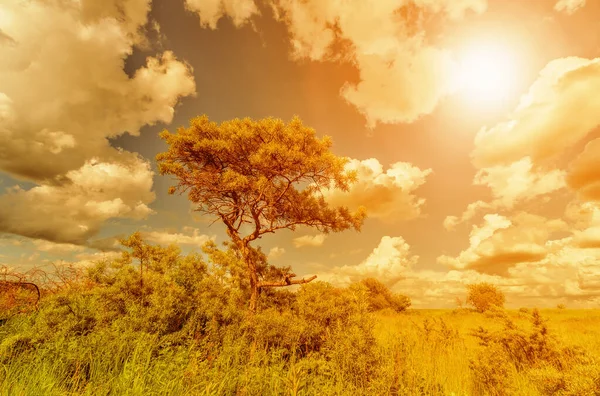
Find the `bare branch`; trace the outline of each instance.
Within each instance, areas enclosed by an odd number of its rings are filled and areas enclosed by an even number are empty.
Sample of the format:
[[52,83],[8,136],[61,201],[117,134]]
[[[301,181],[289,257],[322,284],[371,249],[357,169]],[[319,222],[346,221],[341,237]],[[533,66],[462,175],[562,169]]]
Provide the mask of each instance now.
[[[299,280],[294,280],[290,279],[294,276],[286,276],[282,281],[276,282],[259,282],[259,288],[268,287],[283,287],[300,284],[305,284],[311,282],[318,277],[314,275],[308,278],[303,278]],[[293,273],[292,275],[296,276]]]

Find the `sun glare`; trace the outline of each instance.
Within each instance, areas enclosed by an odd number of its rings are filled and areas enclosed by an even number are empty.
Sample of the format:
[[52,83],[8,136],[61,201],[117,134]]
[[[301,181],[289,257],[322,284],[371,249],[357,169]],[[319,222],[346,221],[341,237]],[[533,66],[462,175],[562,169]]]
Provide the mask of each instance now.
[[487,104],[503,102],[510,98],[516,85],[516,61],[515,54],[503,46],[482,44],[467,48],[459,53],[453,80],[455,91],[470,102]]

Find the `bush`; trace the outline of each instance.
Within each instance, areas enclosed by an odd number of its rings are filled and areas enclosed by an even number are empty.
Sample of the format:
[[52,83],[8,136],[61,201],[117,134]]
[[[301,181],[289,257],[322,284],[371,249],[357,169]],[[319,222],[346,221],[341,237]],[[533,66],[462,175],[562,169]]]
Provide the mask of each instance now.
[[[481,327],[473,331],[472,335],[478,338],[480,343],[483,347],[476,359],[472,360],[470,366],[473,372],[476,386],[487,393],[496,395],[513,394],[507,387],[510,382],[509,377],[511,373],[518,372],[531,373],[539,389],[545,394],[557,394],[568,389],[575,376],[569,373],[573,367],[589,367],[588,358],[584,350],[580,348],[567,347],[561,346],[556,337],[549,332],[545,319],[541,317],[538,310],[534,309],[530,317],[531,327],[526,329],[520,327],[507,317],[503,318],[505,325],[501,331],[493,332]],[[597,385],[593,380],[581,385],[576,385],[580,388],[590,389]],[[576,393],[580,394],[595,394],[593,393]]]
[[466,300],[467,304],[471,305],[480,313],[484,312],[494,307],[503,308],[505,301],[505,296],[496,286],[489,283],[482,283],[467,285],[468,294]]
[[411,301],[409,297],[399,294],[392,293],[386,285],[374,278],[367,278],[358,283],[366,288],[368,297],[369,311],[376,311],[386,309],[391,309],[397,312],[402,312],[409,308],[411,304]]

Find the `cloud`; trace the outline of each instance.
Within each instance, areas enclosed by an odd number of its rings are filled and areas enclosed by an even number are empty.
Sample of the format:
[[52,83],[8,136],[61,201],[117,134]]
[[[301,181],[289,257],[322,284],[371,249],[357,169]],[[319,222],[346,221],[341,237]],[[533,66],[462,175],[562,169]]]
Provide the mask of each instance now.
[[190,245],[200,247],[210,240],[214,241],[217,236],[210,236],[200,233],[199,229],[187,227],[183,230],[188,234],[180,233],[174,233],[157,231],[143,232],[142,237],[146,240],[161,245],[165,246],[173,244],[180,245]]
[[340,60],[353,63],[359,71],[359,82],[347,82],[341,89],[341,95],[365,116],[370,127],[374,127],[378,122],[385,123],[413,122],[422,115],[433,111],[441,97],[451,91],[450,75],[453,65],[450,52],[428,44],[423,21],[426,15],[437,14],[449,20],[461,19],[468,9],[480,14],[485,10],[487,2],[483,0],[452,1],[448,0],[418,0],[410,3],[393,0],[382,0],[375,4],[368,2],[340,2],[336,0],[276,0],[273,6],[277,19],[286,23],[291,37],[293,58],[298,59],[306,58],[317,61]]
[[443,224],[445,229],[449,231],[454,230],[456,226],[462,223],[466,222],[470,220],[476,216],[478,212],[489,209],[492,209],[492,204],[479,200],[468,205],[467,208],[460,217],[454,216],[447,216],[444,220]]
[[565,220],[551,220],[525,213],[520,213],[510,218],[494,214],[486,215],[483,225],[473,227],[468,248],[455,257],[441,256],[438,261],[451,267],[450,271],[410,270],[394,286],[393,290],[411,296],[415,307],[451,307],[456,296],[463,299],[466,294],[465,285],[470,283],[489,282],[499,286],[506,295],[508,304],[512,306],[555,306],[558,302],[581,307],[596,307],[600,300],[600,204],[596,202],[573,201],[566,207]]
[[4,232],[61,243],[68,243],[81,245],[86,244],[87,239],[96,234],[105,221],[114,218],[123,218],[142,219],[153,211],[146,205],[154,200],[155,195],[152,191],[152,172],[148,163],[128,153],[123,153],[119,161],[107,162],[88,161],[79,169],[67,172],[61,183],[56,185],[44,184],[25,190],[18,187],[10,189],[8,193],[0,196],[0,232]]
[[198,14],[201,26],[216,29],[218,21],[223,17],[228,16],[232,19],[233,23],[236,27],[240,27],[247,23],[251,17],[258,14],[258,9],[253,0],[185,0],[185,5],[187,9]]
[[369,217],[377,218],[386,221],[393,221],[413,219],[420,216],[422,208],[426,199],[417,197],[414,192],[425,183],[426,177],[432,173],[431,169],[422,170],[412,164],[403,162],[394,163],[384,172],[383,167],[376,158],[361,160],[351,159],[345,169],[357,172],[358,181],[350,187],[349,191],[345,192],[338,190],[324,191],[325,199],[333,205],[354,208],[365,205]]
[[[575,146],[586,141],[600,124],[600,100],[595,93],[600,89],[600,58],[592,59],[570,57],[552,60],[542,70],[538,78],[521,98],[520,103],[508,119],[490,128],[482,128],[475,137],[475,147],[472,153],[473,163],[478,169],[473,184],[490,187],[494,199],[490,202],[479,201],[471,204],[461,216],[449,216],[445,221],[446,228],[451,229],[461,222],[470,220],[483,209],[498,211],[505,209],[512,209],[519,203],[539,199],[548,200],[560,190],[567,186],[578,193],[581,199],[600,199],[600,175],[596,170],[599,166],[600,143],[596,141],[589,142],[583,153],[578,154]],[[564,169],[562,163],[570,163],[569,169]]]
[[549,220],[543,217],[521,212],[509,219],[507,217],[495,214],[484,215],[484,223],[481,227],[473,226],[469,240],[469,247],[461,252],[457,257],[443,255],[438,258],[439,263],[455,269],[472,269],[482,273],[503,276],[509,276],[508,269],[520,263],[537,262],[545,258],[549,251],[546,243],[553,232],[564,231],[569,227],[563,220]]
[[581,199],[600,201],[600,139],[595,139],[587,144],[584,150],[570,165],[567,177],[567,181],[570,187],[579,193]]
[[486,186],[490,187],[492,194],[495,199],[491,206],[498,207],[512,208],[517,202],[530,199],[554,192],[565,186],[565,172],[557,169],[547,172],[537,171],[533,170],[533,165],[530,157],[525,157],[520,160],[507,165],[499,165],[479,170],[474,179],[474,184]]
[[581,249],[600,249],[600,204],[596,202],[585,202],[581,203],[573,202],[567,207],[566,216],[574,223],[572,224],[573,232],[572,245]]
[[390,287],[404,277],[406,272],[418,262],[419,257],[410,253],[410,245],[401,237],[396,237],[384,236],[378,245],[364,261],[357,265],[347,265],[339,267],[335,267],[319,275],[320,278],[326,281],[338,284],[348,284],[364,278],[375,277]]
[[535,169],[529,157],[525,157],[521,160],[505,165],[497,165],[487,168],[480,169],[475,176],[473,181],[474,185],[486,186],[490,188],[493,198],[492,202],[477,201],[470,204],[460,217],[448,216],[444,221],[444,227],[450,231],[458,225],[471,220],[480,212],[485,210],[489,211],[508,210],[513,209],[517,204],[545,197],[566,187],[565,177],[566,171],[555,169],[547,171]]
[[93,265],[98,262],[105,261],[112,261],[118,259],[122,257],[122,252],[94,252],[92,253],[81,253],[76,255],[73,260],[63,260],[61,264],[69,263],[77,267],[88,267]]
[[323,234],[319,234],[313,236],[307,235],[299,237],[293,239],[293,243],[296,248],[298,248],[306,246],[310,246],[315,247],[322,246],[327,236],[327,235]]
[[137,70],[130,79],[124,71],[124,61],[139,41],[138,31],[147,20],[149,1],[132,0],[110,1],[100,3],[88,1],[77,3],[35,1],[25,2],[10,0],[0,8],[8,16],[2,19],[0,28],[17,42],[15,46],[0,46],[0,169],[17,177],[38,181],[50,179],[82,166],[84,162],[94,156],[104,158],[116,155],[106,139],[125,133],[137,134],[143,125],[172,121],[175,105],[180,97],[194,93],[195,87],[190,68],[168,51],[157,57],[149,57],[145,66]]
[[53,254],[66,254],[76,252],[80,252],[86,249],[82,246],[71,244],[60,243],[56,243],[44,240],[36,239],[38,240],[33,240],[33,244],[36,250]]
[[554,10],[558,12],[564,12],[567,14],[572,15],[578,10],[584,7],[586,3],[586,0],[558,0],[554,6]]
[[590,60],[576,57],[569,57],[554,60],[547,64],[529,90],[521,99],[519,105],[508,121],[502,122],[491,128],[483,128],[476,134],[474,151],[472,155],[474,163],[478,168],[506,165],[530,156],[532,164],[540,164],[558,157],[584,138],[600,124],[600,98],[596,94],[600,89],[600,58]]
[[285,252],[285,249],[280,247],[274,247],[272,248],[271,248],[267,256],[269,260],[275,260],[282,256]]
[[[391,0],[378,1],[375,7],[369,2],[340,2],[336,0],[273,0],[270,4],[276,19],[286,24],[290,35],[292,56],[295,60],[308,59],[315,61],[339,61],[354,64],[359,72],[359,82],[346,82],[340,89],[341,96],[365,116],[369,127],[375,127],[377,123],[392,123],[413,122],[421,116],[433,112],[440,98],[453,91],[452,76],[455,65],[450,52],[430,44],[424,21],[434,15],[448,21],[456,21],[464,18],[467,12],[483,13],[487,6],[487,0],[417,0],[410,2]],[[201,26],[216,29],[219,20],[224,17],[230,17],[236,27],[241,27],[260,12],[253,0],[185,0],[186,9],[198,14]]]
[[0,172],[5,172],[16,178],[32,181],[38,185],[28,190],[14,189],[0,197],[0,230],[30,237],[80,244],[98,231],[104,221],[111,218],[141,218],[151,212],[147,205],[155,198],[152,189],[152,173],[146,163],[133,155],[111,147],[108,139],[127,133],[138,136],[141,126],[171,122],[178,99],[195,93],[195,84],[190,67],[168,51],[151,58],[130,77],[124,71],[125,60],[136,46],[145,46],[144,28],[148,21],[151,0],[109,0],[100,2],[89,0],[75,2],[31,0],[26,2],[9,0],[0,4],[0,30],[14,41],[9,45],[0,45]]

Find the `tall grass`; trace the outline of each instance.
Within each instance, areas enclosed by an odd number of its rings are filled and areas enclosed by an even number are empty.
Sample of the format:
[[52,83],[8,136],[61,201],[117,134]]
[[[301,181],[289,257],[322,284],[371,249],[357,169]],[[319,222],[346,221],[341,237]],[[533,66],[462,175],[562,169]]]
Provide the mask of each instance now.
[[[560,370],[544,363],[519,371],[505,357],[479,344],[477,338],[470,335],[472,329],[479,327],[493,331],[498,330],[498,320],[474,312],[455,314],[450,311],[413,311],[405,314],[383,313],[370,314],[374,320],[374,348],[362,345],[362,356],[353,355],[360,340],[338,338],[326,352],[312,353],[302,356],[254,342],[249,338],[226,337],[218,348],[200,339],[176,345],[156,335],[142,332],[125,334],[107,331],[77,336],[62,335],[45,344],[27,335],[27,329],[34,317],[14,317],[0,328],[2,362],[0,366],[0,395],[290,395],[418,395],[457,395],[502,394],[537,395],[551,394],[592,395],[600,393],[599,347],[600,315],[597,311],[547,311],[543,314],[550,319],[548,323],[562,345],[585,347],[586,360]],[[505,381],[499,387],[479,385],[471,364],[483,354],[495,368],[508,364]],[[517,312],[509,312],[509,317],[526,329],[527,319]]]
[[173,249],[156,255],[144,270],[144,282],[140,282],[140,273],[129,260],[98,264],[78,279],[42,298],[38,309],[25,314],[12,308],[0,313],[7,320],[0,324],[0,395],[324,395],[600,395],[600,311],[561,309],[508,311],[497,309],[483,313],[466,310],[405,310],[408,302],[373,284],[355,284],[345,289],[317,281],[303,286],[296,294],[272,291],[263,295],[257,315],[246,314],[247,288],[227,271],[227,266],[213,261],[210,266],[198,257],[179,257]]

